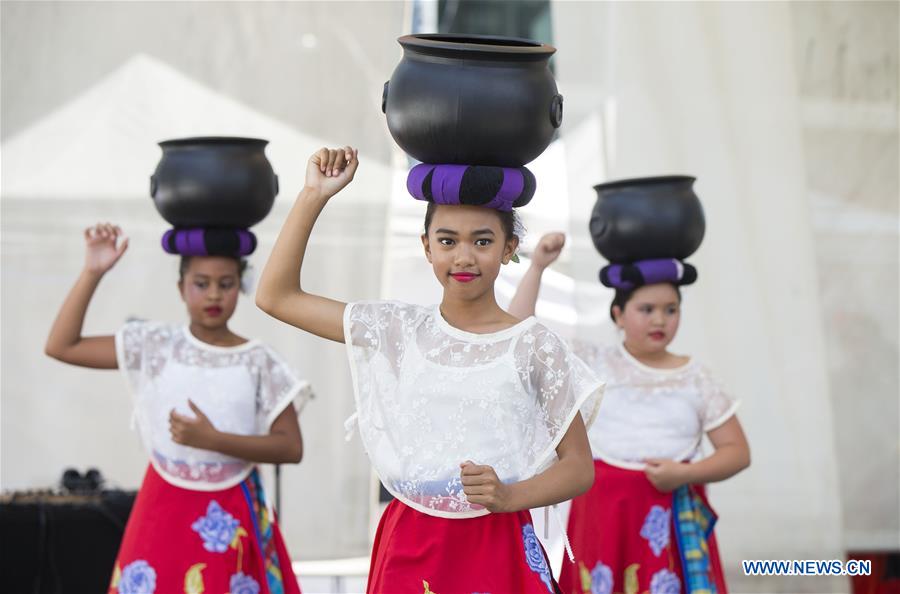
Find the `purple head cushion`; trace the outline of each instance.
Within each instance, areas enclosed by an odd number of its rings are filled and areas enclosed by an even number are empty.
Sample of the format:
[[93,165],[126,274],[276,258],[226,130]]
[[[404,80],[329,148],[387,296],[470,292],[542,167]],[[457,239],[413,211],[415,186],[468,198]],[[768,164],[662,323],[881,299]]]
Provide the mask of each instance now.
[[509,211],[513,208],[526,205],[533,197],[536,187],[535,176],[525,167],[509,168],[486,166],[446,164],[427,164],[423,163],[412,168],[407,179],[407,188],[410,194],[417,199],[437,204],[468,205],[481,206],[502,211]]
[[249,255],[255,250],[257,242],[254,234],[247,229],[197,228],[189,229],[171,229],[165,232],[162,238],[162,247],[168,253],[189,256],[222,256],[237,257]]
[[668,282],[677,286],[690,284],[696,281],[697,277],[696,267],[673,258],[643,260],[624,264],[619,263],[607,265],[600,270],[600,280],[602,284],[608,287],[617,289],[628,290],[644,285]]

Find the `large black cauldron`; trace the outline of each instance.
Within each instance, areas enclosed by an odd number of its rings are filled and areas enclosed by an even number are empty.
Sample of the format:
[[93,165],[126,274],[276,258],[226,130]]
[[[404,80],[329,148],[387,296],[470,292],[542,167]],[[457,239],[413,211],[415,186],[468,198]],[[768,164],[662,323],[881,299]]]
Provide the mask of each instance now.
[[264,153],[268,141],[259,139],[230,137],[197,137],[159,142],[164,154],[151,178],[150,192],[156,207],[164,219],[176,227],[214,227],[247,228],[261,221],[270,211],[278,191],[277,177]]
[[401,36],[398,41],[403,48],[403,57],[385,86],[382,105],[390,132],[400,147],[415,159],[432,164],[470,164],[520,167],[533,160],[545,150],[562,119],[562,96],[558,94],[554,78],[548,67],[548,60],[556,50],[551,46],[524,39],[486,36],[429,34]]
[[590,221],[590,233],[596,249],[610,262],[628,262],[656,258],[673,258],[684,259],[694,253],[701,243],[705,232],[705,221],[702,206],[692,187],[696,178],[688,176],[666,176],[629,179],[600,184],[594,187],[598,195]]

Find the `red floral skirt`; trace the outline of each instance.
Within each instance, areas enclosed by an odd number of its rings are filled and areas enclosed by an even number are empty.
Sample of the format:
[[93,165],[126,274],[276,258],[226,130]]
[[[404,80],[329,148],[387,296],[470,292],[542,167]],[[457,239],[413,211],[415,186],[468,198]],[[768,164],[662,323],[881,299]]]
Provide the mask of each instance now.
[[[624,469],[595,459],[595,481],[590,491],[572,500],[567,532],[576,558],[575,564],[564,558],[559,583],[564,594],[677,594],[686,592],[672,517],[672,494],[659,492],[641,471]],[[719,594],[727,594],[714,533],[707,540],[712,576]],[[698,492],[705,497],[702,487]]]
[[528,512],[500,513],[464,519],[449,519],[427,515],[395,500],[389,504],[380,521],[374,543],[367,589],[368,594],[557,594],[559,590],[551,574],[546,554],[537,538]]
[[219,491],[198,491],[181,488],[167,482],[150,465],[137,496],[121,543],[109,589],[109,594],[200,594],[300,594],[300,589],[292,569],[290,559],[277,525],[269,521],[256,469],[241,484]]

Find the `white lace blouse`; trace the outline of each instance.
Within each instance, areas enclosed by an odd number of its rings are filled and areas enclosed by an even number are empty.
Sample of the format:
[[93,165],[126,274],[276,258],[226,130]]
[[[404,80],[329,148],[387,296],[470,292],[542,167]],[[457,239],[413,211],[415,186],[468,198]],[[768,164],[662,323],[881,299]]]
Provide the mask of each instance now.
[[594,457],[623,468],[642,469],[646,458],[662,458],[683,461],[695,459],[700,453],[700,445],[703,435],[721,425],[735,414],[740,402],[732,400],[706,367],[692,359],[683,366],[670,369],[653,368],[638,361],[620,344],[616,346],[602,346],[576,341],[572,348],[606,383],[602,413],[588,431]]
[[[489,513],[484,507],[467,502],[460,480],[460,464],[466,461],[492,466],[503,483],[526,480],[547,468],[556,458],[555,449],[579,410],[590,396],[597,405],[603,385],[559,337],[532,317],[502,331],[478,335],[457,329],[445,321],[437,306],[428,307],[385,301],[349,303],[344,312],[344,329],[355,392],[359,432],[373,465],[388,491],[407,505],[433,516],[464,519]],[[593,408],[585,417],[586,424],[592,422]]]
[[153,322],[135,321],[126,323],[115,335],[117,361],[134,396],[134,418],[153,466],[165,480],[176,486],[203,491],[224,489],[240,483],[252,471],[253,463],[216,452],[181,445],[170,440],[169,415],[172,409],[186,416],[195,416],[187,404],[190,398],[219,431],[245,435],[266,434],[274,420],[293,402],[298,412],[313,394],[308,382],[300,380],[273,350],[256,340],[232,347],[214,346],[201,341],[192,335],[187,326]]

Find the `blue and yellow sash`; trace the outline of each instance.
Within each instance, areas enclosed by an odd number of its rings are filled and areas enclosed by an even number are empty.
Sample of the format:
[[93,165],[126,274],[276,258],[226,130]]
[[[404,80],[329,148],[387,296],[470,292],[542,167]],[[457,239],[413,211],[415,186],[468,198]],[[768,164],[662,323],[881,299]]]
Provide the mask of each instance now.
[[689,485],[684,485],[673,491],[673,516],[678,549],[683,571],[686,594],[717,594],[717,589],[712,574],[710,557],[707,541],[718,518],[701,496],[690,489]]

